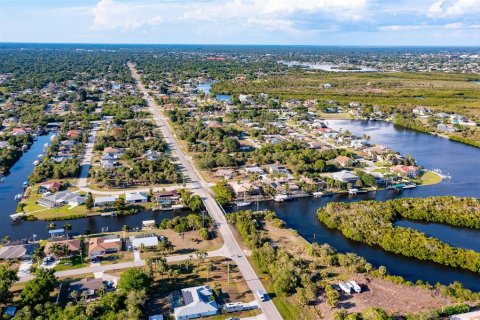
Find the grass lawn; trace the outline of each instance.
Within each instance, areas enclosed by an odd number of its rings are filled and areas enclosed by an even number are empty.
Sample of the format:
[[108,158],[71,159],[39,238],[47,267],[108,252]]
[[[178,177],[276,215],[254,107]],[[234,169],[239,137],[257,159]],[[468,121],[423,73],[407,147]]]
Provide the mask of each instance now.
[[427,171],[420,177],[421,185],[431,185],[439,183],[442,181],[442,178],[437,174],[435,172]]
[[85,263],[85,259],[83,259],[83,263],[82,265],[82,260],[80,256],[73,256],[73,257],[65,259],[60,260],[60,261],[57,266],[54,267],[55,271],[61,271],[66,270],[77,269],[88,266],[88,265],[89,264]]
[[66,219],[70,217],[85,217],[88,212],[87,208],[83,205],[75,207],[70,209],[67,205],[52,209],[41,206],[35,203],[42,195],[37,193],[36,189],[32,189],[27,199],[22,201],[25,205],[24,210],[27,214],[31,214],[39,219],[49,220],[53,220]]

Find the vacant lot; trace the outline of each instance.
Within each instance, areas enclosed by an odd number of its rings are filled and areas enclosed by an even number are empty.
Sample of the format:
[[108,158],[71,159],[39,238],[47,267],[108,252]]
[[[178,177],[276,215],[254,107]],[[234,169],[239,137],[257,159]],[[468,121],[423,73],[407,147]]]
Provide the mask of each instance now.
[[[391,313],[398,312],[402,314],[415,313],[427,310],[436,309],[453,303],[450,299],[439,295],[435,290],[429,290],[419,287],[414,287],[396,284],[390,281],[378,278],[368,277],[362,274],[353,273],[341,267],[330,267],[325,269],[330,276],[325,281],[334,284],[344,280],[356,280],[362,287],[363,291],[359,294],[354,294],[350,295],[342,294],[341,300],[338,307],[346,309],[350,312],[360,312],[370,307],[379,307]],[[268,234],[270,238],[279,246],[285,249],[295,256],[310,259],[305,251],[306,241],[291,230],[279,229],[271,226],[267,226]],[[331,309],[325,302],[327,298],[323,295],[319,295],[316,305],[310,306],[312,310],[311,314],[323,315],[325,319],[331,319],[333,312],[338,309]]]

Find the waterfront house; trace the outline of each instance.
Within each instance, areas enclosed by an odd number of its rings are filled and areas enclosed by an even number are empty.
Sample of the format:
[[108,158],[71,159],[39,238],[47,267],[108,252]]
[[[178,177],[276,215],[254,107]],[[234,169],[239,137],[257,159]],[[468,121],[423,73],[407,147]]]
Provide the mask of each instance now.
[[26,261],[27,260],[31,260],[33,253],[38,246],[36,243],[32,244],[24,243],[26,244],[15,244],[9,245],[8,243],[0,248],[0,260],[16,260],[18,259]]
[[231,188],[236,198],[241,198],[247,196],[260,195],[261,193],[261,189],[257,186],[249,182],[243,182],[239,183],[239,182],[234,181],[229,183],[229,185]]
[[162,208],[167,209],[173,209],[182,208],[183,206],[180,201],[181,200],[177,190],[173,190],[171,191],[167,191],[155,192],[154,195],[155,202],[159,204]]
[[350,172],[345,170],[343,170],[338,172],[332,173],[332,178],[339,181],[347,183],[355,183],[358,179],[358,177]]
[[49,208],[55,208],[67,204],[71,206],[78,206],[84,203],[84,197],[79,195],[79,194],[68,191],[62,191],[44,197],[37,200],[37,204]]
[[46,183],[43,184],[38,187],[38,192],[41,193],[48,193],[46,192],[54,193],[59,191],[62,185],[61,182],[55,181],[54,182]]
[[90,257],[95,257],[117,252],[121,250],[122,244],[121,240],[119,236],[108,236],[110,237],[105,237],[89,238],[89,244],[88,253]]
[[183,299],[183,306],[175,307],[174,310],[174,315],[176,320],[181,320],[212,316],[218,314],[219,307],[214,298],[213,292],[208,285],[194,287],[182,289],[181,292]]
[[397,165],[390,168],[391,172],[399,175],[403,177],[414,178],[416,178],[419,174],[419,168],[415,166],[399,165]]
[[94,199],[94,206],[96,207],[100,207],[109,206],[113,205],[115,201],[120,197],[115,195],[114,196],[110,196],[98,197]]
[[44,250],[45,254],[49,256],[53,254],[51,250],[54,245],[67,245],[70,255],[74,255],[79,254],[82,247],[82,245],[81,240],[77,239],[72,239],[70,240],[50,241],[46,243]]
[[148,201],[148,197],[146,193],[142,192],[132,192],[130,193],[126,193],[125,198],[126,202],[129,204],[140,203],[144,203]]
[[131,236],[130,239],[131,248],[135,250],[139,249],[142,245],[146,248],[152,248],[157,246],[158,244],[158,237],[155,235],[151,235],[141,234],[143,235]]

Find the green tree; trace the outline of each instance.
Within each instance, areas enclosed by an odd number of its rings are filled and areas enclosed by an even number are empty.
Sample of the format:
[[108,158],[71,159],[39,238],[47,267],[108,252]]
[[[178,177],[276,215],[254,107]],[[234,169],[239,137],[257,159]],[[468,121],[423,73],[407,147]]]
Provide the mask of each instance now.
[[9,290],[15,281],[19,281],[15,270],[11,269],[11,267],[9,263],[5,263],[0,265],[0,303],[4,304],[5,303],[11,298],[11,293]]
[[328,305],[332,308],[334,308],[337,304],[339,301],[340,297],[340,293],[331,286],[329,285],[328,284],[325,288],[327,299],[326,301]]
[[85,200],[85,205],[88,210],[91,210],[93,208],[94,204],[94,202],[93,197],[91,192],[89,192],[86,197]]
[[44,303],[49,300],[51,291],[52,293],[58,284],[57,279],[54,274],[54,269],[46,269],[38,268],[34,274],[34,278],[26,283],[24,288],[21,293],[21,297],[22,301],[25,305],[35,306],[36,304],[40,304]]
[[118,288],[126,292],[134,290],[141,290],[149,288],[152,279],[140,269],[129,269],[122,274],[118,282]]

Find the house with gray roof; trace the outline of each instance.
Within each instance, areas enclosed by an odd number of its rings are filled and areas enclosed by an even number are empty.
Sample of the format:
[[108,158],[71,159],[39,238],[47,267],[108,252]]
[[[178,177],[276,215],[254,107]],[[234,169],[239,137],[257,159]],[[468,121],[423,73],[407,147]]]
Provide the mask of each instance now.
[[181,290],[182,295],[183,299],[183,306],[177,307],[174,310],[174,315],[176,320],[192,319],[197,318],[211,316],[217,314],[219,309],[218,305],[214,299],[213,292],[208,285],[202,286],[187,288]]

